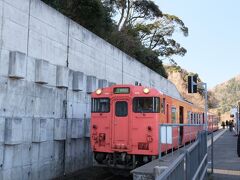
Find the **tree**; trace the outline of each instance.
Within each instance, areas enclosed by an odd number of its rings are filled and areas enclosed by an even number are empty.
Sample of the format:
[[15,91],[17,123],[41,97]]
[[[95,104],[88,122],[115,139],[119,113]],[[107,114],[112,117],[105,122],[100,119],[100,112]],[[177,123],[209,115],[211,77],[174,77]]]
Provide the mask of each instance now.
[[[145,0],[140,0],[142,1],[136,0],[103,0],[104,4],[112,9],[115,16],[117,20],[117,26],[119,31],[120,31],[126,27],[135,23],[140,19],[144,21],[147,20],[152,20],[156,18],[157,17],[161,17],[162,13],[159,8],[153,1]],[[119,18],[115,15],[119,15],[120,14]]]
[[187,51],[185,48],[181,47],[181,45],[171,38],[176,29],[179,28],[185,37],[186,36],[188,35],[188,29],[181,20],[177,17],[172,15],[165,14],[160,18],[158,18],[155,22],[146,24],[147,23],[139,23],[134,26],[134,27],[139,33],[140,39],[147,48],[154,50],[158,53],[160,57],[167,58],[171,57],[173,55],[177,55],[184,56]]
[[184,36],[188,36],[188,29],[185,25],[181,19],[176,16],[167,14],[163,14],[157,5],[153,1],[147,0],[138,1],[136,0],[104,0],[105,4],[113,10],[113,15],[117,20],[118,31],[123,31],[127,27],[132,27],[135,31],[139,33],[139,39],[145,47],[155,51],[161,59],[169,59],[172,63],[176,64],[174,60],[171,57],[174,55],[178,55],[183,56],[186,54],[187,50],[183,47],[174,39],[172,37],[175,31],[178,29],[182,32]]

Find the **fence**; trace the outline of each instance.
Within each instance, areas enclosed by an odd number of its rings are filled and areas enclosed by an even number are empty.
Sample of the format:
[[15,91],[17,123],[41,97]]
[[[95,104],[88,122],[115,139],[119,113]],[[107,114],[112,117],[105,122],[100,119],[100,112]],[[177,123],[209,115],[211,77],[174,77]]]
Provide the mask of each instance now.
[[[159,136],[160,140],[159,147],[159,155],[160,161],[162,157],[161,155],[163,149],[167,151],[169,149],[169,145],[171,142],[172,152],[175,147],[179,148],[179,142],[177,146],[176,143],[177,141],[181,142],[182,141],[186,142],[190,139],[190,144],[186,146],[183,143],[182,146],[185,146],[183,153],[179,155],[169,167],[162,172],[164,173],[158,173],[160,172],[155,173],[155,179],[158,180],[201,180],[206,178],[207,166],[207,131],[203,130],[202,125],[196,124],[198,125],[168,124],[160,124],[160,132]],[[185,137],[180,138],[180,131],[183,131],[186,130],[184,134]],[[193,138],[197,139],[192,143]],[[197,129],[199,130],[199,132],[193,131]],[[174,136],[178,131],[178,136]],[[166,134],[165,137],[161,135]],[[179,129],[182,128],[182,130]]]

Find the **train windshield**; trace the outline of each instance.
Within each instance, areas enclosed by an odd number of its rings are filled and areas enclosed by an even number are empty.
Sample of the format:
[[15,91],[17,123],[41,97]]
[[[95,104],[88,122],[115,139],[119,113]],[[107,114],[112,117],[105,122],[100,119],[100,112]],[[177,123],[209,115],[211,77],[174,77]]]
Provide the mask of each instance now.
[[110,112],[110,99],[108,98],[92,98],[91,105],[91,111],[94,113],[106,113]]
[[133,111],[136,113],[159,113],[160,111],[160,98],[156,97],[135,97],[133,100]]

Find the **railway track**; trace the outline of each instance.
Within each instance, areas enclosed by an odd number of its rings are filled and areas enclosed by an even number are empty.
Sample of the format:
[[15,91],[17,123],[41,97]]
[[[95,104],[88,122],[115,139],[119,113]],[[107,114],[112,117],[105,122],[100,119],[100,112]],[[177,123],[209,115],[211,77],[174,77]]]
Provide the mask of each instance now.
[[129,172],[129,176],[123,176],[114,174],[113,170],[109,170],[108,168],[102,167],[89,167],[91,168],[86,168],[78,171],[72,174],[62,177],[56,178],[56,180],[133,180]]

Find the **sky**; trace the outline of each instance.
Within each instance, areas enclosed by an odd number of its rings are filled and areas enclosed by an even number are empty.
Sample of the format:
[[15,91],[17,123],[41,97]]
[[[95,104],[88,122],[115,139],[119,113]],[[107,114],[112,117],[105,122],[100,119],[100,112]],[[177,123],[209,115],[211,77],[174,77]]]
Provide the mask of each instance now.
[[156,3],[164,13],[173,14],[182,19],[185,24],[189,29],[189,37],[183,37],[180,32],[177,32],[176,39],[180,44],[188,50],[187,54],[183,57],[174,57],[174,60],[183,68],[189,71],[198,73],[201,79],[208,84],[208,87],[211,88],[218,84],[228,80],[240,74],[240,15],[240,0],[155,0]]

